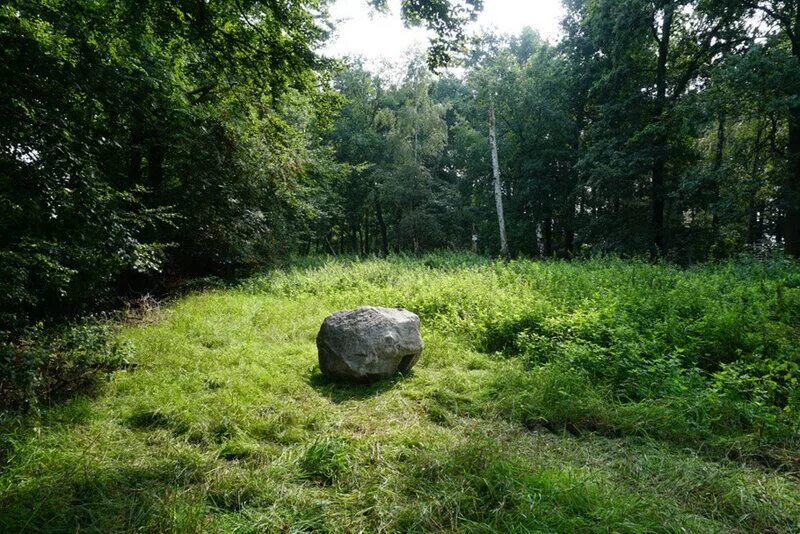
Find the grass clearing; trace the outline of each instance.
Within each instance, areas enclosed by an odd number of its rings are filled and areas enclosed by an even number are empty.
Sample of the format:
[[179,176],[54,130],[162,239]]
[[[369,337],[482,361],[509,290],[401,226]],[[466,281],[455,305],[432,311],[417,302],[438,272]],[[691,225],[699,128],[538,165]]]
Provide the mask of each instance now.
[[[98,395],[78,397],[30,416],[3,416],[0,473],[0,522],[7,531],[342,532],[792,532],[800,530],[797,368],[800,357],[800,271],[791,263],[735,263],[686,269],[610,260],[569,263],[516,261],[507,265],[464,255],[436,255],[415,259],[353,261],[313,260],[246,280],[235,288],[198,292],[174,302],[143,323],[126,326],[120,334],[137,366],[116,373]],[[323,318],[333,311],[365,304],[405,307],[421,315],[426,349],[411,375],[365,387],[327,383],[316,368],[315,336]]]

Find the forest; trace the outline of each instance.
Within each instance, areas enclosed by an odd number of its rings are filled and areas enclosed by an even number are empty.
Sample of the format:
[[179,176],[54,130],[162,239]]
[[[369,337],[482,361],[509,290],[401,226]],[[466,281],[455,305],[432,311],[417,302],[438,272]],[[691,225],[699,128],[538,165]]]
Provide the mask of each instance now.
[[[171,278],[224,272],[299,254],[379,254],[473,248],[490,255],[571,258],[605,253],[660,258],[682,264],[727,258],[746,251],[800,253],[800,19],[794,2],[669,1],[568,1],[563,39],[554,46],[532,32],[459,42],[459,26],[477,6],[436,1],[408,3],[407,16],[441,32],[425,57],[412,58],[399,75],[382,77],[365,70],[357,60],[342,63],[314,54],[330,30],[325,24],[323,2],[303,2],[67,2],[7,1],[2,9],[2,96],[0,214],[0,330],[12,331],[44,319],[92,307]],[[500,240],[489,135],[489,116],[494,117],[506,241]]]
[[[332,58],[323,49],[337,30],[329,0],[4,0],[0,5],[0,530],[12,532],[800,532],[800,111],[800,0],[564,0],[560,39],[546,39],[530,27],[516,34],[466,31],[491,0],[402,0],[403,23],[427,30],[430,45],[378,70],[360,57]],[[420,317],[426,350],[412,374],[371,385],[330,384],[315,366],[314,335],[328,313],[367,304],[409,309]],[[388,0],[363,0],[363,10],[390,11]]]

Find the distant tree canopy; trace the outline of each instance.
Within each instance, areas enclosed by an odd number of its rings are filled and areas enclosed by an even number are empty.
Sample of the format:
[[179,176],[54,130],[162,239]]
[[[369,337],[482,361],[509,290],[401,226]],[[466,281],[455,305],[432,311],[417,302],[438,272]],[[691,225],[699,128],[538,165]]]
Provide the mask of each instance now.
[[[9,0],[0,7],[0,329],[10,333],[34,321],[78,313],[165,278],[251,266],[295,253],[380,253],[471,247],[476,234],[480,252],[500,251],[488,134],[489,107],[496,111],[498,156],[511,254],[569,257],[597,252],[650,256],[684,262],[721,258],[753,248],[783,249],[800,257],[800,1],[675,0],[567,0],[562,42],[550,45],[529,29],[514,37],[486,35],[477,43],[467,40],[464,27],[482,8],[481,0],[407,0],[401,4],[406,23],[425,26],[434,36],[427,58],[413,60],[397,84],[369,72],[354,61],[343,67],[315,53],[327,37],[324,1],[191,0]],[[458,60],[463,68],[458,76],[441,71]],[[386,8],[386,0],[364,0],[365,7]]]
[[[489,101],[497,108],[499,146],[510,247],[515,254],[571,256],[599,251],[691,262],[725,257],[744,250],[785,248],[792,256],[800,257],[800,65],[800,2],[569,0],[560,44],[550,45],[531,30],[510,38],[486,35],[462,57],[466,75],[432,78],[428,96],[443,107],[449,135],[439,163],[418,176],[422,185],[430,174],[453,186],[435,220],[422,226],[430,233],[417,241],[465,247],[476,230],[483,250],[499,251],[492,193],[488,125]],[[375,148],[363,152],[384,157],[389,136],[380,132],[381,109],[393,107],[392,99],[403,94],[410,79],[395,88],[373,78],[373,90],[351,93],[348,84],[334,85],[348,99],[331,140],[337,147],[346,144],[352,109],[373,109],[372,123],[360,116],[359,131],[370,129]],[[339,161],[370,163],[377,190],[383,190],[393,164],[339,151]],[[375,219],[374,228],[335,227],[341,235],[370,234],[383,225]],[[377,208],[372,199],[359,204],[367,215]],[[397,237],[389,248],[406,249],[409,243]],[[370,77],[357,66],[352,69],[363,79]],[[354,250],[342,236],[342,250]]]
[[[403,17],[407,24],[414,25],[422,25],[432,32],[431,44],[428,50],[428,64],[434,70],[449,65],[459,52],[463,52],[466,39],[465,28],[466,23],[475,20],[482,9],[484,0],[403,0],[401,7]],[[369,0],[371,5],[381,10],[385,10],[388,5],[388,0]]]

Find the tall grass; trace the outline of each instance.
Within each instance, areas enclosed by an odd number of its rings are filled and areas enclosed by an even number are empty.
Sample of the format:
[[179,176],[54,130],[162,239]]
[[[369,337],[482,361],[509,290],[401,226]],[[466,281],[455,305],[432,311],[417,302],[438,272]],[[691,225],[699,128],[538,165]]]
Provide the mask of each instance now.
[[[495,262],[469,255],[442,254],[423,257],[358,260],[311,259],[245,280],[238,287],[197,292],[158,312],[154,320],[124,328],[118,342],[133,348],[135,365],[117,373],[99,397],[83,397],[31,416],[1,418],[0,524],[10,530],[334,532],[792,532],[800,530],[798,365],[800,358],[800,272],[794,263],[743,261],[685,269],[612,259],[577,262]],[[328,383],[317,371],[314,338],[322,319],[332,311],[366,304],[405,307],[421,315],[427,350],[410,376],[367,386]]]
[[800,435],[800,400],[797,387],[800,376],[800,268],[789,261],[741,261],[687,269],[607,258],[576,263],[515,261],[506,265],[457,254],[442,254],[419,259],[334,261],[277,272],[248,281],[242,288],[249,293],[282,296],[327,296],[343,307],[365,302],[410,308],[420,315],[427,327],[480,352],[523,362],[518,376],[501,376],[493,392],[499,403],[515,405],[507,411],[530,425],[537,424],[618,434],[640,434],[722,453],[776,462],[791,461],[784,453],[796,449]]

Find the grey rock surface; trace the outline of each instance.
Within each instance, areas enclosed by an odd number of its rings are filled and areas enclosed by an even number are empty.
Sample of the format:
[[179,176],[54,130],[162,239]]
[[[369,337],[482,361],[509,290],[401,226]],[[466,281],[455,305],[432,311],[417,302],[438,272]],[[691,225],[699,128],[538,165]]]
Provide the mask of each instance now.
[[346,379],[358,381],[372,381],[390,377],[398,373],[407,373],[418,360],[424,347],[420,332],[420,320],[417,315],[406,310],[374,307],[362,307],[354,310],[336,312],[325,319],[317,336],[317,343],[320,369],[324,375],[337,379]]

